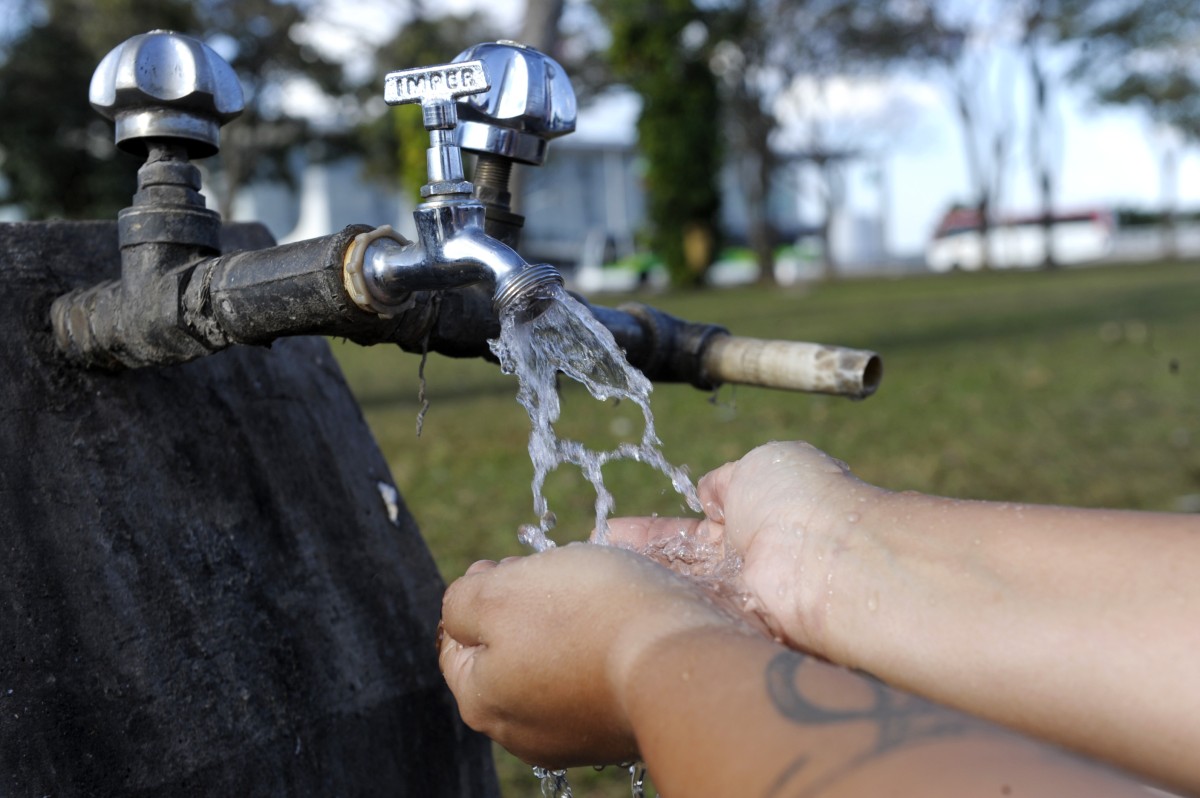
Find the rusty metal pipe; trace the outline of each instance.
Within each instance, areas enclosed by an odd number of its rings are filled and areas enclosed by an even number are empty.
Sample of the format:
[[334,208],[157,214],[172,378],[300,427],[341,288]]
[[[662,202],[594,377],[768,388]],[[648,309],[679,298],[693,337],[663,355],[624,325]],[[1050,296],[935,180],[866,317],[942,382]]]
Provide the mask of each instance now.
[[[345,256],[357,236],[369,228],[353,226],[330,236],[267,249],[237,252],[184,264],[151,281],[140,281],[133,295],[122,279],[67,295],[56,301],[51,312],[62,350],[75,362],[101,368],[140,367],[184,362],[236,344],[264,345],[291,334],[343,336],[360,344],[394,343],[411,352],[429,351],[456,357],[492,357],[486,341],[500,334],[490,286],[480,285],[444,292],[399,290],[390,316],[362,310],[346,292],[343,276]],[[584,303],[611,332],[629,360],[654,382],[685,382],[704,389],[735,383],[863,398],[876,390],[882,371],[875,353],[807,343],[736,338],[721,326],[684,321],[646,305],[630,304],[614,309]]]

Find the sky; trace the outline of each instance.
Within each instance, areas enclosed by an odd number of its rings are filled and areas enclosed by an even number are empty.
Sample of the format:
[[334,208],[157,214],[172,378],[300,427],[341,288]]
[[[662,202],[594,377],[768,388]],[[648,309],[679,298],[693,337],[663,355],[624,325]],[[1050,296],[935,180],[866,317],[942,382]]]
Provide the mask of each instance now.
[[[872,155],[848,172],[847,206],[851,214],[884,216],[888,251],[899,256],[919,254],[950,203],[967,201],[970,191],[961,133],[946,93],[932,76],[904,74],[885,80],[862,80],[842,85],[825,104],[835,126],[845,123],[845,139]],[[1150,209],[1161,206],[1159,147],[1162,137],[1140,112],[1130,109],[1094,107],[1081,92],[1068,86],[1059,93],[1062,159],[1055,204],[1062,211],[1131,207]],[[376,41],[389,35],[403,21],[396,4],[370,0],[340,0],[325,5],[324,17],[313,23],[313,32],[329,50],[351,52],[365,39]],[[581,108],[575,136],[592,140],[630,140],[639,106],[634,98],[617,96],[598,108]],[[1007,185],[999,203],[1001,212],[1026,215],[1040,210],[1028,167],[1028,152],[1023,133],[1014,139]],[[459,13],[482,8],[494,17],[500,29],[515,37],[524,7],[523,0],[439,0],[438,9]],[[1179,208],[1200,207],[1200,155],[1185,147],[1178,162],[1177,192]],[[1005,105],[1017,119],[1027,106],[1019,75]],[[1000,58],[996,70],[1020,71],[1016,61]],[[799,213],[816,213],[802,203]]]

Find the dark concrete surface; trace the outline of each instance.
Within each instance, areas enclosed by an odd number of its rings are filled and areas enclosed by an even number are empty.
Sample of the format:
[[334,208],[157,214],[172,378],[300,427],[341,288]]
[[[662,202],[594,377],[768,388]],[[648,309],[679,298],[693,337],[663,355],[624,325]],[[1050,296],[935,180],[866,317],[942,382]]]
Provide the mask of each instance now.
[[[268,348],[235,348],[188,364],[112,374],[68,367],[55,353],[48,320],[51,300],[67,290],[119,273],[116,223],[0,224],[0,796],[495,796],[489,745],[462,726],[436,666],[434,635],[443,585],[404,502],[393,524],[379,485],[391,486],[391,476],[324,341],[292,338]],[[271,240],[259,226],[229,226],[224,249],[265,247]]]

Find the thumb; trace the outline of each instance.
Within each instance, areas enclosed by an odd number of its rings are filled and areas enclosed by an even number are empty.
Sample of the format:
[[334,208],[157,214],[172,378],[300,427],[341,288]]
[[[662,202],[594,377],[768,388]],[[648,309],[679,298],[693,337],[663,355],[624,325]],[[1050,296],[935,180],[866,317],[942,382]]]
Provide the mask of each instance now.
[[698,495],[704,512],[707,518],[717,523],[723,523],[725,519],[725,502],[729,486],[739,461],[735,461],[723,465],[704,475],[699,481],[697,487]]
[[442,606],[442,615],[439,632],[463,645],[472,646],[482,644],[482,628],[481,609],[485,603],[480,601],[480,593],[490,580],[497,563],[485,560],[477,562],[468,568],[466,574],[450,584],[443,595]]
[[461,694],[473,678],[476,658],[485,648],[479,645],[473,646],[465,645],[443,631],[443,627],[439,624],[439,666],[450,689],[456,696]]

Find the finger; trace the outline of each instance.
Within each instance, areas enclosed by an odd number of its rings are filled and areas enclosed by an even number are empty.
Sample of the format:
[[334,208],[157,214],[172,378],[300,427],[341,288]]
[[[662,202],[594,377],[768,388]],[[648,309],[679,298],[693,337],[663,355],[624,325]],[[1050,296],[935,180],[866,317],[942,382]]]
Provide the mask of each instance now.
[[464,645],[449,635],[445,635],[442,640],[439,652],[439,666],[448,685],[460,702],[476,692],[472,687],[474,675],[474,667],[482,647]]
[[725,519],[725,503],[729,485],[733,477],[738,461],[725,464],[703,476],[700,480],[697,487],[699,499],[706,517],[718,523],[723,523]]
[[443,596],[442,607],[442,623],[445,636],[468,646],[480,645],[484,642],[482,632],[484,625],[481,616],[486,604],[480,601],[480,593],[486,586],[495,569],[495,564],[485,565],[476,562],[469,570],[467,574],[451,583],[447,588]]
[[484,559],[484,560],[477,561],[468,567],[465,573],[468,575],[491,569],[496,567],[497,563],[493,561]]
[[609,533],[607,542],[611,545],[636,551],[641,551],[654,542],[669,536],[696,534],[701,523],[701,519],[646,517],[615,518],[609,521]]

